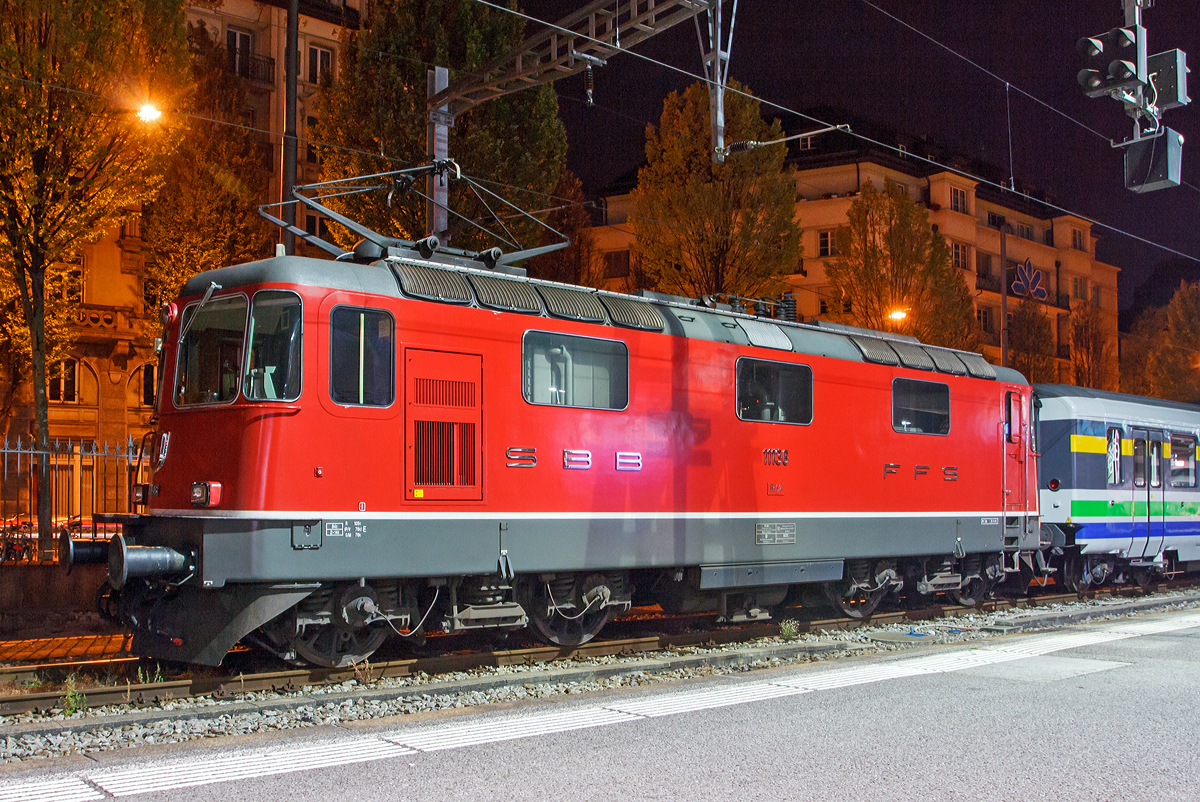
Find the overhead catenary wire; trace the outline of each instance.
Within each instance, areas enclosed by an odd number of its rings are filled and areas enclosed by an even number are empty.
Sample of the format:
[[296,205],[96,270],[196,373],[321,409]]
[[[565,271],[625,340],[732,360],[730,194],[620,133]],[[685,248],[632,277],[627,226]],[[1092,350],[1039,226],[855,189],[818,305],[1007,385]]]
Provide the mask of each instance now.
[[[1142,236],[1049,201],[1037,200],[1039,204],[1049,209],[1073,216],[1085,222],[1191,261],[1200,262],[1200,257],[1180,251]],[[851,130],[850,135],[875,146],[923,162],[959,176],[1008,192],[1015,192],[1005,185],[940,162],[930,157],[901,149],[897,146]],[[760,103],[768,107],[826,127],[832,127],[832,123],[768,99],[758,97],[734,87],[726,87],[725,91],[734,93]],[[566,34],[602,45],[606,43],[526,14],[516,9],[506,8],[489,0],[474,0],[476,2],[558,30]],[[708,84],[713,83],[703,76],[634,51],[626,50],[629,55],[685,77]],[[1058,113],[1063,114],[1042,101],[1029,96]],[[1103,135],[1093,129],[1088,129],[1107,140]],[[983,70],[999,80],[1003,80],[989,71]],[[941,47],[946,47],[929,38]]]

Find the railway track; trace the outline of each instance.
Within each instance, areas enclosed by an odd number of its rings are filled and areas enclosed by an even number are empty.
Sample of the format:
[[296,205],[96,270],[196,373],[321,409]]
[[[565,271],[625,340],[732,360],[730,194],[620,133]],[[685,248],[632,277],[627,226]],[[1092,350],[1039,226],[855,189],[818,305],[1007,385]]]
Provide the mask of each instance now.
[[[669,622],[674,628],[701,621],[705,628],[677,633],[633,634],[629,637],[593,641],[578,647],[539,646],[524,648],[457,652],[364,664],[343,668],[304,668],[236,674],[198,675],[155,682],[133,682],[131,678],[120,684],[80,687],[90,707],[114,705],[151,706],[192,697],[228,699],[252,692],[293,693],[306,686],[334,685],[351,680],[368,681],[462,672],[495,667],[529,665],[564,660],[645,654],[686,647],[713,647],[780,635],[778,622],[715,627],[711,616],[688,619],[650,616],[641,620],[616,621],[617,627],[635,629]],[[948,604],[879,613],[864,621],[842,618],[794,619],[796,633],[815,633],[950,618],[967,614],[1040,607],[1080,600],[1078,594],[1052,594],[1026,598],[992,600],[972,609]],[[60,674],[129,671],[142,664],[138,657],[119,656],[0,667],[0,683],[28,680],[50,673]],[[63,691],[53,691],[0,695],[0,715],[48,712],[62,705]],[[1146,590],[1134,588],[1102,589],[1087,592],[1086,599],[1135,598],[1152,595],[1154,591],[1195,587],[1196,582],[1175,579]]]

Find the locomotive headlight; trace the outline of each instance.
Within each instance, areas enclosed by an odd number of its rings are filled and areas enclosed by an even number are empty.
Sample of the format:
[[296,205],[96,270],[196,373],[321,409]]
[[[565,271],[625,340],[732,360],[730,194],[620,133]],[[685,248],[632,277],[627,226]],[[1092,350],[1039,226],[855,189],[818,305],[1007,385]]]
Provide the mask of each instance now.
[[194,482],[191,487],[191,505],[198,507],[214,507],[220,504],[222,492],[222,487],[220,482]]
[[1060,488],[1060,483],[1058,479],[1054,478],[1049,481],[1048,486],[1051,491],[1056,491]]

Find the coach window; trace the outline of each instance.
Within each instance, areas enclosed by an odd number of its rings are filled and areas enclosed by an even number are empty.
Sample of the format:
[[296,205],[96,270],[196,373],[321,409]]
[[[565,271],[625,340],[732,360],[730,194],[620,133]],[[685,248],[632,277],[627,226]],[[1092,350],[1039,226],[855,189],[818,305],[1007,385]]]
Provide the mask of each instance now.
[[1196,438],[1190,435],[1178,434],[1171,434],[1170,475],[1172,487],[1197,487],[1196,457]]
[[1122,439],[1122,430],[1117,427],[1109,427],[1107,431],[1107,484],[1119,486],[1123,484],[1123,479],[1121,463]]
[[209,300],[202,308],[193,304],[184,312],[183,329],[187,333],[179,345],[178,367],[176,373],[175,404],[190,405],[231,402],[237,395],[242,372],[241,367],[246,322],[247,298],[242,295]]
[[737,414],[740,419],[745,420],[808,424],[812,422],[812,370],[807,366],[748,359],[740,359],[737,364],[736,386],[737,392]]
[[1145,487],[1146,483],[1146,441],[1136,437],[1133,442],[1133,483],[1135,487]]
[[527,331],[523,339],[522,358],[523,379],[522,386],[524,399],[532,404],[620,410],[628,405],[628,350],[624,342],[603,340],[539,331]]
[[394,368],[395,364],[394,321],[390,313],[369,309],[340,307],[333,310],[331,317],[332,338],[330,355],[331,369],[330,395],[338,404],[366,406],[389,406],[394,398]]
[[893,428],[896,432],[947,435],[950,428],[950,397],[947,384],[896,378],[892,386],[892,418]]
[[300,397],[301,369],[302,308],[299,296],[291,291],[265,290],[254,294],[249,326],[249,348],[242,394],[249,400],[294,400]]

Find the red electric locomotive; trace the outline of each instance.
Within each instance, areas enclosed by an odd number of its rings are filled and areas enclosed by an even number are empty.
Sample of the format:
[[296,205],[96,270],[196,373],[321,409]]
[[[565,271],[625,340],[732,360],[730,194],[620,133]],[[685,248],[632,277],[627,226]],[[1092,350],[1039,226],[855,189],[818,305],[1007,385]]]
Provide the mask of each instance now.
[[334,666],[362,660],[391,635],[526,626],[555,644],[581,644],[632,603],[656,602],[668,611],[716,611],[727,620],[764,618],[791,594],[816,589],[850,616],[868,615],[887,592],[948,593],[967,603],[979,598],[1040,541],[1028,385],[1020,375],[964,353],[856,329],[781,322],[648,293],[638,297],[527,279],[506,265],[523,254],[446,252],[431,241],[401,244],[360,228],[369,239],[341,262],[285,256],[200,274],[166,313],[158,423],[144,511],[128,518],[109,552],[110,605],[134,632],[133,651],[166,659],[218,664],[232,645],[247,637],[287,658]]

